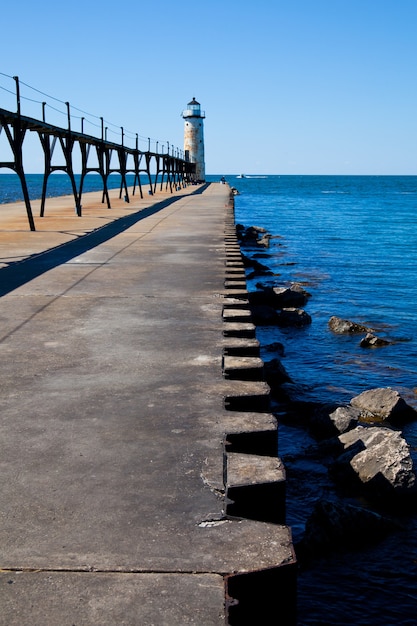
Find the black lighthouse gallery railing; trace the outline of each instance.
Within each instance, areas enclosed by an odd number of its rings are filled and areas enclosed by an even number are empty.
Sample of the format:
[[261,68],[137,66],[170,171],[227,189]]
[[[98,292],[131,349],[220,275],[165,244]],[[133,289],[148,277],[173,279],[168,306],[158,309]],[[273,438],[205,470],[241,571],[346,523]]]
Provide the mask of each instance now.
[[[46,122],[46,112],[47,102],[21,97],[19,78],[0,74],[14,81],[13,95],[16,100],[16,112],[0,108],[0,135],[3,130],[10,148],[11,161],[0,160],[0,168],[10,168],[17,174],[20,180],[30,228],[34,232],[35,226],[23,163],[23,155],[24,143],[27,131],[37,132],[44,155],[44,166],[40,216],[44,217],[48,178],[54,171],[62,171],[68,174],[71,184],[76,214],[81,217],[82,213],[82,194],[86,175],[92,172],[100,175],[102,183],[102,202],[111,208],[108,190],[108,177],[115,173],[120,175],[120,186],[119,199],[124,194],[125,201],[130,202],[126,177],[129,173],[134,175],[132,196],[138,190],[143,199],[141,175],[145,177],[149,185],[150,194],[155,192],[159,183],[161,191],[164,185],[172,191],[193,181],[195,177],[195,164],[189,162],[183,152],[168,143],[162,145],[159,152],[159,141],[155,141],[155,150],[151,151],[151,139],[142,137],[141,141],[147,141],[145,150],[139,149],[139,134],[134,135],[134,147],[126,145],[127,133],[119,126],[121,143],[109,141],[107,137],[108,129],[102,117],[97,118],[98,137],[84,132],[85,117],[73,115],[69,103],[52,98],[66,107],[67,124],[65,128]],[[23,98],[42,105],[42,120],[22,115],[21,102]],[[57,141],[61,149],[62,164],[52,164]],[[76,156],[80,162],[80,178],[77,186],[74,170]],[[77,118],[80,124],[80,131],[74,130],[72,123]],[[12,90],[0,88],[11,94]]]

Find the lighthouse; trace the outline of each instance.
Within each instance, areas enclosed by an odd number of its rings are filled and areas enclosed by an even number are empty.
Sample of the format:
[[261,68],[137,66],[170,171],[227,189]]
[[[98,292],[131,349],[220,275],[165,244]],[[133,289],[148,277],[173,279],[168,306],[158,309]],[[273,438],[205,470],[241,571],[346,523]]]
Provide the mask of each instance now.
[[205,181],[204,144],[203,120],[205,117],[205,112],[201,110],[199,102],[193,97],[192,101],[188,103],[187,108],[183,111],[182,116],[184,119],[184,146],[185,158],[195,165],[195,174],[196,180]]

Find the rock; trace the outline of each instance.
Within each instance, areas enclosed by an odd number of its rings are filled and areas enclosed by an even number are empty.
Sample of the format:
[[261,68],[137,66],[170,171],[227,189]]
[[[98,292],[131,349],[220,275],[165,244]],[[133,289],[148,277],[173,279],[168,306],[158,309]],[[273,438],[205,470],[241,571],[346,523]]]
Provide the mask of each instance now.
[[388,387],[386,388],[379,388],[368,390],[351,399],[350,405],[360,410],[360,420],[368,422],[383,421],[388,420],[392,422],[399,421],[408,421],[416,419],[417,412],[405,402],[397,391]]
[[348,431],[356,427],[359,419],[360,413],[359,409],[352,406],[343,406],[338,408],[329,415],[329,419],[335,428],[339,433],[343,433]]
[[360,414],[360,410],[352,406],[346,406],[338,407],[329,411],[325,407],[317,411],[312,417],[310,427],[316,437],[323,438],[333,437],[352,429],[358,425],[358,421]]
[[354,428],[360,423],[366,424],[383,423],[387,421],[395,424],[417,418],[417,412],[402,399],[397,391],[387,388],[367,390],[351,400],[349,405],[337,407],[329,411],[324,406],[312,416],[310,428],[314,435],[319,438],[330,437],[344,433]]
[[246,278],[248,280],[252,280],[260,276],[274,276],[274,273],[270,270],[255,269],[251,272],[247,273]]
[[308,293],[301,287],[293,284],[290,288],[286,287],[274,287],[272,290],[272,300],[273,304],[276,308],[293,307],[297,307],[305,305],[308,299]]
[[261,305],[267,305],[273,307],[278,310],[283,308],[303,306],[307,301],[309,294],[301,287],[297,285],[291,285],[291,287],[266,287],[250,293],[249,296],[249,300],[251,304]]
[[310,315],[304,310],[299,308],[289,307],[291,308],[283,308],[280,312],[278,316],[278,326],[283,327],[302,327],[311,324],[312,320]]
[[262,258],[266,259],[270,259],[272,255],[270,252],[266,252],[264,251],[262,252],[256,252],[253,254],[253,258],[255,259]]
[[281,385],[287,382],[293,382],[287,372],[285,368],[280,360],[275,358],[270,361],[264,362],[264,374],[265,380],[273,391],[276,387]]
[[269,247],[271,235],[269,234],[264,234],[263,236],[258,239],[256,243],[257,243],[258,246],[262,246],[266,248]]
[[[290,294],[294,294],[298,302],[300,298],[300,292],[289,289],[272,288],[268,287],[267,288],[248,293],[248,298],[254,323],[260,325],[277,325],[282,327],[293,326],[304,326],[311,323],[311,318],[303,309],[295,307],[283,307],[284,301],[289,302]],[[285,296],[281,299],[281,295],[285,292]]]
[[365,337],[361,339],[360,344],[358,344],[362,347],[379,347],[388,345],[393,342],[391,342],[385,339],[381,338],[380,338],[371,333],[367,333]]
[[259,227],[251,226],[246,228],[239,224],[236,227],[236,232],[239,239],[243,245],[252,246],[257,246],[268,247],[271,235],[267,233],[266,229]]
[[341,334],[356,334],[367,333],[372,332],[372,329],[357,323],[334,316],[332,316],[328,323],[329,327],[334,333]]
[[290,288],[292,292],[297,292],[303,294],[306,302],[309,298],[311,298],[311,293],[306,290],[301,283],[291,283]]
[[344,453],[339,456],[329,469],[332,478],[346,485],[355,486],[360,485],[366,489],[369,494],[376,496],[402,496],[416,494],[416,477],[409,446],[399,432],[383,427],[369,427],[357,426],[356,428],[340,435],[338,439],[345,449]]
[[256,273],[263,274],[272,274],[272,273],[267,266],[261,263],[255,259],[249,257],[245,255],[242,255],[242,259],[244,267],[253,269]]
[[252,320],[255,325],[262,326],[278,325],[279,321],[279,315],[276,310],[272,307],[265,305],[258,305],[254,306],[251,306],[251,310]]
[[280,355],[280,356],[284,356],[285,352],[285,350],[284,345],[280,342],[274,342],[270,344],[268,344],[263,347],[265,351],[270,353],[274,352]]
[[318,556],[333,550],[350,550],[367,546],[382,539],[394,530],[398,529],[399,525],[391,519],[361,507],[351,505],[320,500],[316,504],[306,523],[304,535],[298,550],[305,557]]
[[256,306],[263,305],[273,307],[274,297],[273,290],[271,287],[267,287],[251,292],[249,292],[248,297],[249,303]]

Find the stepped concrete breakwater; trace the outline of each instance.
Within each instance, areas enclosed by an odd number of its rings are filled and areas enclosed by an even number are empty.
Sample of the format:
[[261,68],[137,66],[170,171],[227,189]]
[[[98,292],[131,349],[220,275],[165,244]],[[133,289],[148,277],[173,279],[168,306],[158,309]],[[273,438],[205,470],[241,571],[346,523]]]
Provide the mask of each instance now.
[[23,202],[0,207],[1,427],[0,564],[1,604],[0,625],[128,625],[295,624],[296,564],[290,530],[285,523],[285,472],[277,454],[277,426],[269,408],[269,388],[263,380],[255,333],[247,308],[244,272],[234,226],[233,200],[229,186],[212,183],[125,202],[114,197],[110,211],[101,204],[101,193],[85,194],[82,219],[75,215],[71,196],[47,201],[45,218],[36,218],[36,232],[28,232]]

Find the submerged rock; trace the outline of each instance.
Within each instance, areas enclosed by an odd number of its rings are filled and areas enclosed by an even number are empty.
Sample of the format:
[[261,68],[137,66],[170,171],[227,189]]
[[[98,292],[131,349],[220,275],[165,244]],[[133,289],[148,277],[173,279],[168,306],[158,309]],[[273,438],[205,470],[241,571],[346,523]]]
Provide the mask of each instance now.
[[256,242],[258,246],[262,246],[266,248],[268,248],[270,244],[271,235],[267,233],[261,236],[263,237],[258,238],[257,242]]
[[362,347],[380,347],[388,345],[390,345],[392,342],[388,340],[378,337],[372,333],[367,333],[365,337],[361,340],[359,345]]
[[281,356],[284,356],[285,352],[285,350],[284,345],[280,342],[273,342],[273,343],[265,345],[264,348],[265,352],[272,353],[270,352],[275,352]]
[[255,259],[249,257],[245,255],[242,255],[242,259],[244,267],[248,269],[253,269],[253,273],[257,275],[272,275],[272,273],[268,267]]
[[306,524],[305,532],[298,551],[305,557],[319,556],[327,552],[337,550],[343,551],[359,548],[382,539],[391,532],[398,529],[399,525],[391,519],[364,508],[352,505],[320,500],[316,504]]
[[340,318],[336,316],[332,316],[329,320],[328,324],[330,329],[333,332],[337,334],[357,334],[368,333],[373,332],[371,328],[365,326],[352,321]]
[[275,389],[283,384],[288,382],[292,382],[291,377],[290,377],[281,361],[277,358],[264,362],[264,372],[265,380],[271,388],[271,391],[273,394]]

